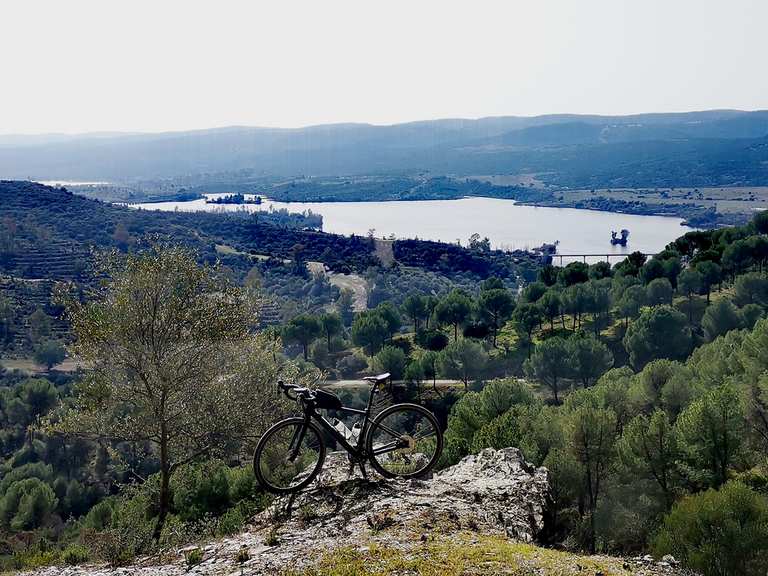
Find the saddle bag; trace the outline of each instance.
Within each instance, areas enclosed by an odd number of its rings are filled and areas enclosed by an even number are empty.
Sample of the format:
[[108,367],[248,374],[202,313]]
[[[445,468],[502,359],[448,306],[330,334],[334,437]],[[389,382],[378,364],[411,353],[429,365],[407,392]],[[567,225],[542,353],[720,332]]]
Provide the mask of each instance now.
[[316,390],[316,406],[321,409],[338,410],[342,408],[342,403],[338,396],[325,390]]

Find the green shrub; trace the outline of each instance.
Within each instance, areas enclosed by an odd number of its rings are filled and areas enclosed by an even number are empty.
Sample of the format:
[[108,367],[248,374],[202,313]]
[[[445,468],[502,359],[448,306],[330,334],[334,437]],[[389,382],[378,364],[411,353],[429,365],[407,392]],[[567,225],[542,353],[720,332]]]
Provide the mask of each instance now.
[[14,531],[29,530],[41,527],[56,507],[58,501],[51,487],[37,478],[27,478],[12,484],[0,501],[0,520],[3,525]]
[[77,565],[88,561],[89,557],[89,550],[85,546],[74,544],[67,547],[61,554],[61,560],[68,565]]
[[202,562],[204,553],[202,549],[198,548],[194,548],[185,552],[185,560],[188,567],[190,568],[199,564]]
[[229,494],[229,499],[230,503],[235,504],[243,500],[253,499],[260,492],[260,488],[254,474],[252,465],[238,468],[229,468],[227,472],[228,476]]
[[653,541],[652,548],[656,555],[672,554],[686,566],[707,576],[763,576],[768,568],[768,501],[740,482],[729,482],[718,491],[711,489],[684,499],[673,507]]
[[239,564],[243,564],[249,560],[250,560],[250,556],[248,548],[246,546],[242,546],[238,551],[235,557],[235,562]]
[[374,370],[379,373],[390,372],[392,380],[400,380],[403,376],[407,360],[406,355],[401,349],[390,345],[385,345],[372,359],[372,366]]
[[115,505],[115,500],[111,498],[101,501],[92,507],[83,520],[83,527],[96,531],[100,531],[106,528],[111,524],[113,512]]
[[35,549],[18,551],[13,554],[11,564],[17,570],[38,568],[53,565],[60,559],[58,555],[54,550],[42,551]]
[[112,567],[124,566],[130,563],[136,555],[136,548],[129,534],[116,529],[112,529],[92,534],[89,538],[89,547],[97,558],[105,562]]
[[224,536],[234,534],[240,532],[249,517],[240,506],[236,506],[229,509],[219,518],[216,531],[218,535]]
[[275,527],[274,525],[270,530],[265,537],[264,542],[265,545],[271,547],[280,545],[280,541],[276,525]]
[[[94,555],[112,566],[121,566],[130,562],[136,555],[153,551],[156,544],[153,538],[155,522],[158,482],[158,478],[156,474],[140,486],[128,486],[114,503],[108,528],[90,535],[88,544]],[[86,524],[90,521],[97,525],[97,519],[105,520],[107,515],[106,509],[93,516],[86,516]]]
[[207,515],[219,515],[228,507],[230,493],[228,467],[220,461],[212,461],[203,463],[185,466],[177,471],[171,479],[171,489],[173,496],[173,508],[183,521],[188,521],[200,520]]
[[448,336],[437,330],[432,329],[428,330],[421,330],[416,333],[415,338],[416,343],[423,348],[434,351],[441,351],[448,345],[449,341]]
[[35,462],[22,465],[11,469],[5,474],[0,482],[0,494],[4,494],[11,485],[17,481],[29,478],[37,478],[49,484],[53,477],[53,470],[51,465],[40,462]]

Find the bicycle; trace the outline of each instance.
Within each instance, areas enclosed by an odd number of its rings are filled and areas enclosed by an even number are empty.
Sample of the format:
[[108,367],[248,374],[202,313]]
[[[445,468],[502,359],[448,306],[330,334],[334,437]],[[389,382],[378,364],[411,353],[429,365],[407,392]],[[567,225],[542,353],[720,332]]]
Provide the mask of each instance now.
[[[381,475],[387,478],[417,478],[426,475],[435,465],[442,451],[443,436],[436,418],[430,411],[416,404],[402,403],[390,406],[371,419],[371,414],[376,394],[389,378],[390,373],[363,378],[372,386],[365,410],[344,406],[338,396],[325,390],[307,388],[278,381],[278,389],[301,406],[303,415],[290,417],[275,424],[264,433],[256,446],[253,465],[256,478],[264,489],[275,494],[285,494],[299,491],[309,485],[322,469],[326,452],[323,430],[347,451],[352,471],[359,464],[363,477],[367,478],[365,467],[366,460]],[[334,423],[318,412],[319,409],[334,410],[362,416],[362,422],[351,430],[341,421]]]

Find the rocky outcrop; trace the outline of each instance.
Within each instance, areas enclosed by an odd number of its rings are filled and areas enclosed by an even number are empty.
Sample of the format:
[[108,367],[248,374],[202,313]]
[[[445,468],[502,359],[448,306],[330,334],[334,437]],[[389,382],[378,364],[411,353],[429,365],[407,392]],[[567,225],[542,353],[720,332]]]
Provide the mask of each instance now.
[[527,464],[518,449],[508,448],[501,450],[486,449],[427,479],[417,480],[387,480],[379,477],[363,478],[357,473],[350,477],[346,453],[329,453],[323,472],[308,489],[296,495],[277,499],[270,508],[258,515],[245,533],[200,547],[203,561],[194,567],[188,567],[185,559],[194,547],[178,551],[176,560],[170,564],[154,565],[151,558],[144,558],[132,567],[114,570],[96,567],[59,568],[43,570],[38,575],[98,576],[112,574],[126,574],[148,576],[168,576],[188,573],[209,575],[232,574],[270,574],[291,571],[300,572],[342,547],[364,553],[373,548],[411,556],[429,548],[427,543],[454,539],[462,545],[472,546],[473,539],[491,537],[531,542],[543,527],[543,516],[549,489],[547,470]]
[[488,533],[501,534],[530,543],[543,527],[543,513],[549,490],[547,471],[527,464],[516,447],[500,450],[486,449],[479,454],[466,457],[458,464],[423,480],[347,479],[349,467],[344,453],[331,454],[321,475],[310,489],[290,498],[282,498],[255,520],[257,524],[269,525],[274,517],[285,519],[286,525],[296,523],[296,531],[303,538],[313,539],[342,537],[348,542],[359,537],[366,538],[381,524],[411,531],[417,536],[437,528],[443,533],[467,529]]

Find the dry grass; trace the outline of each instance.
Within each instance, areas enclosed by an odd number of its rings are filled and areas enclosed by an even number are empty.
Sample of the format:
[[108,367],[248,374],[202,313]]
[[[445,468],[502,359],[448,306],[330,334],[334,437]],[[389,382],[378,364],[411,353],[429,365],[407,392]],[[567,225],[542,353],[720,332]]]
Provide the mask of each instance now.
[[502,537],[484,536],[465,533],[449,538],[442,538],[414,545],[403,550],[374,544],[361,548],[346,547],[324,554],[314,567],[298,572],[287,570],[285,576],[379,576],[410,575],[433,576],[494,576],[499,575],[522,576],[561,576],[580,575],[627,576],[634,573],[621,559],[597,556],[589,557],[541,548],[531,545],[510,541]]

